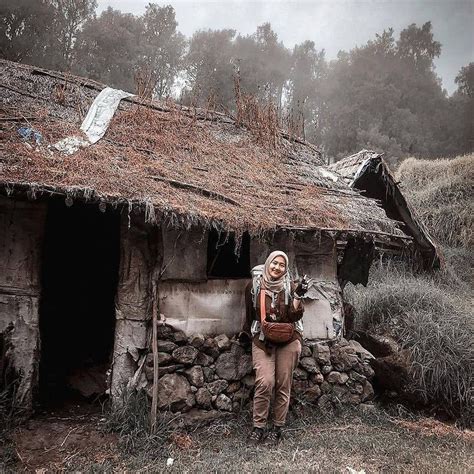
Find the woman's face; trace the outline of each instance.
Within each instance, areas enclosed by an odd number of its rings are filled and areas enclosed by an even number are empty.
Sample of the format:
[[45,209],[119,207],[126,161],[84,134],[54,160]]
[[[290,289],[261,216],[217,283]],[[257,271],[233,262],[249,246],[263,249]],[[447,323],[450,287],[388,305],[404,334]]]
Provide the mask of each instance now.
[[270,275],[273,280],[279,279],[286,271],[286,262],[283,256],[276,256],[271,262],[269,266],[269,271]]

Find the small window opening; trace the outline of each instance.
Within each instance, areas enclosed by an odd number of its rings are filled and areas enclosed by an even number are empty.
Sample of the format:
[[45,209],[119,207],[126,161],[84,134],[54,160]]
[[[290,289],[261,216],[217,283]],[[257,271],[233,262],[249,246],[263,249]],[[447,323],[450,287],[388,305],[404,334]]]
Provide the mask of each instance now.
[[237,278],[250,278],[250,237],[248,233],[243,233],[239,255],[236,254],[236,243],[234,234],[220,233],[215,230],[210,230],[208,239],[207,262],[207,274],[208,278],[224,278],[228,279]]

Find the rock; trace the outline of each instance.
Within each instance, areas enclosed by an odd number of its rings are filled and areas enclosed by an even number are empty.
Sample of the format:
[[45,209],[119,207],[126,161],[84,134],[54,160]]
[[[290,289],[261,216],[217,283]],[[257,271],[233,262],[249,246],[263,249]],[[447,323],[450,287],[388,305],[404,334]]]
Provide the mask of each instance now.
[[191,391],[194,393],[196,393],[198,389],[198,388],[192,385],[191,386]]
[[330,392],[332,388],[330,384],[326,381],[325,381],[321,383],[320,388],[323,394],[324,393],[328,393]]
[[157,335],[159,340],[162,339],[167,339],[171,337],[172,337],[174,331],[172,327],[168,325],[164,324],[159,324],[157,327]]
[[349,341],[349,345],[354,349],[356,354],[364,361],[368,361],[375,358],[373,355],[358,342],[354,340],[350,340],[352,341]]
[[321,373],[325,375],[329,374],[332,370],[332,366],[330,365],[326,365],[321,368]]
[[327,344],[321,342],[317,342],[313,347],[313,356],[318,363],[322,365],[327,365],[329,364],[331,359],[330,354],[330,350]]
[[195,396],[196,402],[200,407],[205,408],[211,408],[212,404],[212,395],[207,388],[199,388]]
[[366,415],[370,415],[375,413],[378,411],[377,410],[376,406],[371,403],[361,403],[358,407],[362,414]]
[[239,410],[240,412],[241,406],[239,402],[233,401],[232,404],[232,411],[234,412],[238,412]]
[[187,364],[192,364],[195,360],[198,354],[198,350],[191,346],[183,346],[179,347],[173,351],[172,355],[175,360],[180,363]]
[[299,367],[298,367],[294,370],[293,374],[293,378],[296,380],[306,380],[308,377],[308,373],[303,369]]
[[161,352],[171,353],[172,351],[178,347],[174,342],[167,340],[158,340],[157,344],[158,346],[158,350]]
[[329,383],[338,384],[344,384],[348,381],[349,377],[346,373],[336,372],[337,371],[332,371],[327,375],[326,379]]
[[193,366],[184,372],[189,382],[196,387],[202,387],[204,384],[204,376],[202,368],[199,366]]
[[240,389],[241,383],[237,381],[229,384],[226,390],[226,393],[231,394],[235,392]]
[[228,418],[232,414],[223,412],[216,410],[206,410],[193,408],[188,412],[184,414],[180,417],[180,421],[182,420],[185,428],[193,428],[202,427],[207,425],[216,420],[220,419],[224,419]]
[[213,379],[214,381],[214,374],[215,376],[214,370],[208,367],[203,367],[202,370],[203,370],[204,378],[205,382],[211,382]]
[[249,374],[242,378],[241,382],[247,387],[249,388],[253,388],[255,385],[255,375],[253,374]]
[[318,407],[323,411],[327,410],[333,407],[332,406],[332,405],[330,397],[326,394],[324,394],[320,396],[317,402]]
[[241,387],[238,391],[234,393],[233,398],[234,402],[238,402],[241,405],[245,404],[250,398],[250,390],[244,387]]
[[189,344],[190,345],[198,349],[202,347],[205,341],[205,337],[201,334],[194,334],[196,335],[192,335],[188,340]]
[[232,402],[230,398],[224,394],[220,394],[214,403],[216,408],[223,411],[232,411]]
[[[171,355],[165,352],[158,352],[158,362],[159,366],[161,365],[165,365],[171,361],[173,359]],[[152,363],[151,366],[153,363],[152,361]]]
[[297,394],[302,393],[306,391],[310,387],[309,382],[308,380],[294,380],[292,384],[292,389],[296,395]]
[[320,388],[318,385],[314,385],[314,386],[309,388],[304,392],[304,396],[308,401],[313,402],[317,400],[321,395],[322,393]]
[[359,363],[359,360],[356,354],[351,352],[353,349],[349,346],[344,347],[335,347],[331,354],[331,362],[334,369],[341,372],[347,372]]
[[302,347],[302,351],[300,356],[301,358],[310,357],[312,356],[312,352],[310,347],[306,345],[303,345]]
[[163,366],[159,365],[159,371],[158,369],[159,377],[163,375],[176,372],[184,368],[184,365],[180,364],[171,364],[173,365]]
[[312,382],[317,384],[321,384],[324,380],[324,378],[323,374],[319,373],[315,373],[317,374],[310,374],[309,379]]
[[185,377],[177,374],[166,374],[158,380],[158,408],[163,409],[168,409],[172,411],[185,411],[190,409],[195,403],[195,398],[191,390],[191,386]]
[[345,401],[345,397],[350,393],[348,388],[344,385],[332,385],[331,392],[331,396],[332,394],[333,398],[342,403]]
[[349,381],[353,383],[348,383],[349,388],[350,392],[356,394],[360,395],[363,394],[364,389],[362,384],[357,382]]
[[220,352],[218,347],[217,344],[213,338],[207,338],[204,342],[200,349],[201,351],[210,356],[214,359],[218,357]]
[[216,336],[215,339],[214,339],[220,352],[230,349],[231,345],[231,341],[229,339],[225,334],[223,334]]
[[187,342],[187,338],[186,334],[182,331],[176,331],[175,333],[174,331],[173,338],[174,342],[179,343],[185,343]]
[[216,381],[207,384],[208,389],[212,395],[218,395],[228,388],[229,383],[225,380],[216,380]]
[[[363,365],[362,363],[362,369],[361,371],[364,376],[368,379],[372,379],[374,377],[375,373],[373,368],[368,363],[364,363]],[[375,359],[373,362],[375,363]]]
[[353,370],[351,370],[349,374],[350,379],[351,379],[357,382],[363,383],[366,381],[366,377]]
[[[235,380],[239,380],[252,371],[252,362],[250,354],[245,354],[243,349],[239,346],[233,344],[231,352],[221,353],[216,362],[216,372],[220,378],[230,381]],[[233,349],[237,346],[239,350]]]
[[358,332],[358,338],[360,343],[362,347],[366,349],[377,358],[389,356],[398,353],[400,349],[398,343],[392,338],[384,335],[380,335]]
[[361,400],[364,402],[370,400],[372,400],[374,396],[374,391],[372,386],[370,382],[368,381],[366,381],[363,387],[363,390]]
[[301,367],[309,373],[312,374],[321,372],[318,365],[314,359],[315,358],[309,357],[303,357],[300,361],[300,363]]
[[202,352],[198,352],[195,362],[196,365],[205,366],[209,366],[214,363],[214,359],[210,356]]

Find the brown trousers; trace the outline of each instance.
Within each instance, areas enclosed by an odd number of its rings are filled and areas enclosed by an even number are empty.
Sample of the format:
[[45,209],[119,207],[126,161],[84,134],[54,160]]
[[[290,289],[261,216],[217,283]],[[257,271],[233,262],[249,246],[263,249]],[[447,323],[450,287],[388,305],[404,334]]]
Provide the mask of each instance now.
[[253,406],[253,421],[254,427],[263,428],[266,426],[270,408],[270,404],[273,393],[275,391],[274,408],[274,426],[283,426],[285,423],[289,406],[293,372],[297,366],[301,350],[301,344],[298,339],[286,345],[272,348],[271,353],[267,353],[253,343],[252,346],[252,354],[253,366],[256,371],[255,392]]

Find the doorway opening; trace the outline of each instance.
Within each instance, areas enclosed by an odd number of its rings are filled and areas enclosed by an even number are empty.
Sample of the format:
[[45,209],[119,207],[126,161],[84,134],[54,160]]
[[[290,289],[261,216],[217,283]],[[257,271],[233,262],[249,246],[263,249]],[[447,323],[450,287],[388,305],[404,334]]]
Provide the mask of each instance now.
[[118,281],[120,250],[120,217],[118,213],[108,211],[103,213],[94,205],[75,205],[69,208],[60,200],[49,202],[42,261],[40,319],[41,351],[39,389],[39,402],[44,405],[60,405],[67,400],[78,399],[94,399],[105,393],[107,386],[107,373],[110,367],[114,341],[115,321],[115,298]]

